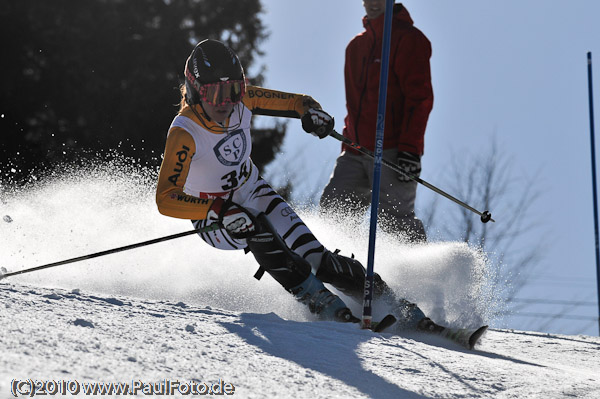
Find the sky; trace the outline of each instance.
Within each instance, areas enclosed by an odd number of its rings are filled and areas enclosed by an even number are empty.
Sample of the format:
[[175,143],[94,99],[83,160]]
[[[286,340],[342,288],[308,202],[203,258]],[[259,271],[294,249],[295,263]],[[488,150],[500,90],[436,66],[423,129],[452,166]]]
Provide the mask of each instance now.
[[[561,318],[552,320],[542,317],[515,316],[513,322],[518,327],[570,333],[598,334],[598,318],[594,237],[587,66],[587,53],[592,51],[595,95],[600,97],[600,25],[596,22],[600,11],[600,1],[580,0],[567,3],[553,0],[539,0],[494,2],[477,0],[408,0],[403,2],[418,27],[432,42],[433,53],[431,63],[435,101],[426,132],[422,178],[432,184],[442,182],[443,171],[457,154],[485,154],[495,140],[518,177],[528,177],[541,194],[526,217],[540,222],[542,227],[522,236],[524,246],[542,242],[547,248],[537,272],[530,280],[519,298],[547,302],[522,309],[523,314],[562,314]],[[265,86],[279,90],[311,94],[336,120],[336,130],[342,131],[345,108],[343,76],[344,52],[348,41],[362,30],[363,5],[359,0],[308,0],[301,2],[285,0],[263,0],[263,20],[270,34],[262,46],[265,54],[260,60],[266,67]],[[339,142],[331,138],[319,140],[303,133],[299,123],[291,122],[282,153],[269,171],[270,176],[283,175],[303,166],[304,191],[319,192],[325,185],[339,151]],[[417,214],[428,204],[433,194],[423,187],[418,190]],[[490,209],[499,226],[508,218]],[[444,212],[460,211],[450,205]],[[482,211],[481,204],[469,204]],[[600,115],[597,104],[594,111]]]

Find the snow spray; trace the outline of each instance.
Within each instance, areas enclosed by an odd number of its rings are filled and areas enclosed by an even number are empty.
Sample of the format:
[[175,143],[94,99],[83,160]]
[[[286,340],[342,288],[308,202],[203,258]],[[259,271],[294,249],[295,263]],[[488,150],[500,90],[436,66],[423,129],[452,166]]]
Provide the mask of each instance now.
[[[0,193],[0,214],[5,216],[0,223],[0,265],[11,272],[26,268],[181,232],[193,228],[189,221],[167,217],[159,214],[155,204],[156,169],[143,166],[125,157],[116,156],[109,161],[100,159],[85,166],[65,166],[44,177],[19,187],[2,186]],[[1,284],[28,284],[116,295],[181,302],[235,311],[258,313],[275,313],[284,318],[301,321],[314,320],[314,316],[270,277],[257,281],[252,277],[257,267],[255,259],[241,251],[222,251],[208,245],[198,237],[193,235],[166,242],[6,279]],[[487,260],[481,252],[463,243],[447,242],[413,245],[382,233],[378,235],[377,271],[397,293],[416,303],[433,319],[449,325],[473,326],[489,321],[495,306],[490,294]],[[296,209],[318,239],[330,250],[338,248],[346,255],[353,253],[365,265],[367,255],[368,227],[353,228],[343,221],[343,215],[321,215],[314,207]],[[361,305],[344,298],[355,314],[360,314]],[[380,313],[375,303],[374,317]]]

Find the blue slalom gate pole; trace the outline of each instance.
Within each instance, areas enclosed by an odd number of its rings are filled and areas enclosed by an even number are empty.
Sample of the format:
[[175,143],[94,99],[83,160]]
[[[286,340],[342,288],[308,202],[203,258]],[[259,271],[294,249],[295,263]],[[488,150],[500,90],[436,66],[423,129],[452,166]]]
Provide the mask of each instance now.
[[587,52],[588,74],[588,87],[589,103],[590,125],[591,154],[592,172],[593,194],[594,219],[595,237],[595,247],[596,261],[597,281],[598,311],[599,333],[600,336],[600,249],[599,238],[598,215],[597,195],[596,176],[595,147],[594,119],[593,104],[592,64],[592,57],[591,52]]
[[374,272],[374,263],[375,243],[377,224],[377,217],[379,200],[381,167],[382,161],[386,106],[390,48],[394,0],[386,0],[381,61],[378,106],[374,160],[373,181],[371,207],[369,243],[368,254],[367,272],[365,282],[362,322],[362,328],[371,328]]

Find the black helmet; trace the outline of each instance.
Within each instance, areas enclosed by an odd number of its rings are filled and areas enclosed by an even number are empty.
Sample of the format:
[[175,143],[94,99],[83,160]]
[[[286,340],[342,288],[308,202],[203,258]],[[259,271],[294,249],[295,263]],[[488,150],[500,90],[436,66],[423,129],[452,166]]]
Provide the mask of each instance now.
[[236,54],[228,47],[220,41],[208,39],[197,44],[186,62],[184,71],[186,90],[186,100],[190,105],[199,103],[203,100],[215,105],[240,102],[245,92],[245,77],[243,68]]

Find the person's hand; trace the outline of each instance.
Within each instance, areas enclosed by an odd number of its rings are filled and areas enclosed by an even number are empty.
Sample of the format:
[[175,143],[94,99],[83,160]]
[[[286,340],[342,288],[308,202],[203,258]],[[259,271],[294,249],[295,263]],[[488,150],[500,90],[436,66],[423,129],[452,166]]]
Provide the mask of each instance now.
[[[403,170],[413,176],[418,177],[421,172],[421,167],[420,156],[416,154],[409,152],[402,151],[398,153],[398,166]],[[402,173],[398,173],[398,177],[399,181],[404,182],[410,182],[412,179]]]
[[255,217],[246,209],[239,205],[229,200],[223,200],[222,198],[218,198],[213,201],[207,215],[207,219],[212,219],[217,221],[222,228],[226,229],[229,234],[232,238],[247,238],[255,234],[257,229],[257,225]]
[[307,132],[313,134],[321,139],[327,137],[334,127],[334,118],[324,111],[320,109],[315,108],[311,108],[301,117],[302,125],[303,129]]

